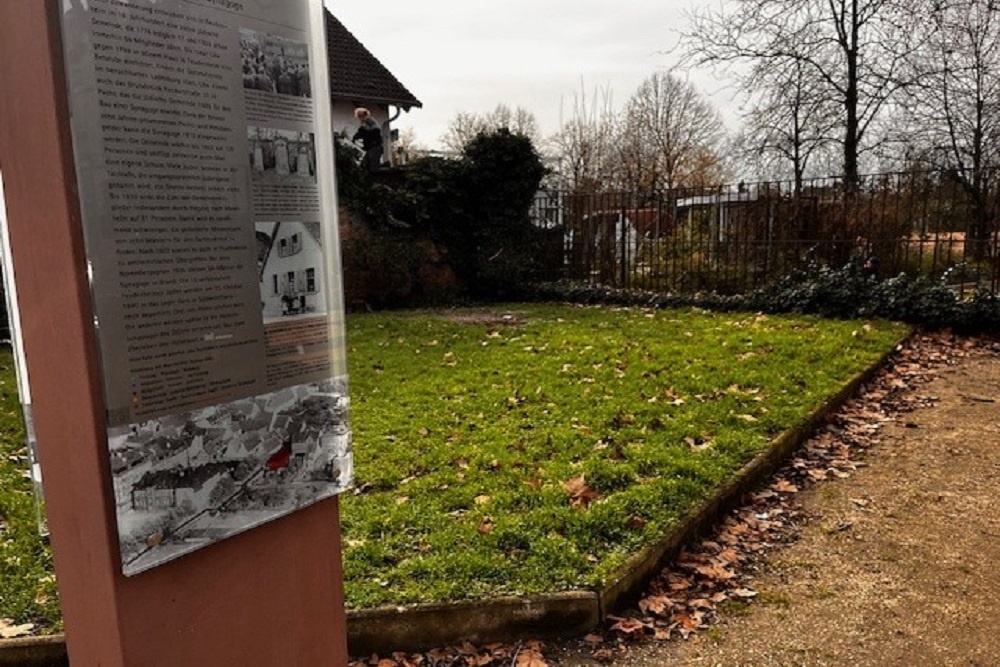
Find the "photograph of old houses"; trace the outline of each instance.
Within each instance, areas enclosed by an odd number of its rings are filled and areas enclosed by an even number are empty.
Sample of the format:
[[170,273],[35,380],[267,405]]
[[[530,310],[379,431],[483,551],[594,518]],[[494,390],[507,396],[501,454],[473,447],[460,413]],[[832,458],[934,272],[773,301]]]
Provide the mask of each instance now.
[[112,429],[109,438],[123,573],[133,575],[196,549],[274,519],[344,490],[352,483],[353,465],[346,378],[288,388],[269,394]]
[[256,224],[260,292],[263,319],[265,323],[276,319],[304,315],[313,316],[328,312],[328,301],[325,289],[323,244],[321,236],[321,225],[317,222],[268,222]]
[[293,184],[297,183],[314,184],[316,180],[316,157],[314,135],[310,133],[255,126],[249,126],[247,131],[248,143],[248,155],[252,179],[256,182],[271,182],[281,184]]
[[243,82],[244,88],[285,95],[301,97],[311,97],[311,87],[307,44],[286,39],[281,37],[247,29],[240,29]]

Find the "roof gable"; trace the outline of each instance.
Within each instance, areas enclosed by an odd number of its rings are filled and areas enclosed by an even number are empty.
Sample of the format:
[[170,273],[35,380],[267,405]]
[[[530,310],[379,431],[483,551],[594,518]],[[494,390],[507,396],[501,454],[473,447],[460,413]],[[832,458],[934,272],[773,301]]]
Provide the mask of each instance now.
[[326,26],[331,95],[335,99],[347,100],[356,104],[369,103],[390,104],[398,106],[407,111],[413,107],[422,107],[422,103],[355,37],[348,31],[346,27],[327,10],[326,15]]

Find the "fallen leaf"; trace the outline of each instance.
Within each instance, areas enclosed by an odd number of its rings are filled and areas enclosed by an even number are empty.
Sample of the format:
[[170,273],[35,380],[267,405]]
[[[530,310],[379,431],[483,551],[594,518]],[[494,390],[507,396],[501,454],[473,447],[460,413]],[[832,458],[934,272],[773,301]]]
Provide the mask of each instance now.
[[734,596],[749,599],[757,596],[759,594],[751,589],[743,587],[745,588],[738,588],[731,591]]
[[536,650],[528,649],[522,651],[517,658],[517,667],[549,667],[547,662],[543,658],[541,654]]
[[710,610],[714,609],[715,605],[713,602],[708,599],[702,598],[694,599],[687,602],[688,607],[692,609],[701,610]]
[[675,601],[668,597],[660,595],[655,595],[643,598],[638,602],[639,609],[645,613],[651,613],[655,615],[664,615],[671,610]]
[[465,641],[457,648],[461,654],[469,656],[474,655],[478,655],[479,649],[474,645],[467,641]]
[[780,493],[798,493],[799,489],[796,485],[792,484],[785,479],[781,479],[772,484],[770,488]]
[[615,621],[610,629],[629,637],[643,634],[649,626],[648,624],[639,619],[622,617],[609,616],[608,618]]
[[0,638],[8,639],[26,636],[30,635],[32,630],[35,628],[35,624],[31,623],[21,624],[15,624],[11,618],[0,618]]
[[594,658],[600,662],[612,662],[614,659],[614,651],[610,648],[602,648],[595,650],[592,654]]
[[585,480],[585,476],[581,476],[571,479],[563,483],[563,487],[570,495],[570,503],[571,505],[585,508],[594,501],[600,498],[600,493],[587,485]]
[[733,572],[717,564],[714,563],[710,565],[699,566],[693,569],[708,579],[719,581],[732,579],[736,576]]

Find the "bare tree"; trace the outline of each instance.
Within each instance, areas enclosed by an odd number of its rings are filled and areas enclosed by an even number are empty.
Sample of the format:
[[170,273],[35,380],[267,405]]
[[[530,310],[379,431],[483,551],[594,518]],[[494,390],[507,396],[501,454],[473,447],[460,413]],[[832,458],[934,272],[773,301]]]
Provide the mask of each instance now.
[[831,138],[838,124],[836,107],[816,82],[807,75],[805,63],[797,60],[789,60],[784,67],[771,67],[755,76],[762,85],[749,111],[744,114],[745,120],[739,151],[766,172],[779,178],[793,177],[795,193],[802,193],[804,178],[817,158],[823,158],[833,145]]
[[519,106],[512,109],[501,102],[491,112],[479,113],[459,112],[453,119],[441,141],[450,151],[461,152],[467,143],[479,134],[506,128],[513,134],[527,137],[538,147],[540,140],[540,134],[536,117],[532,112]]
[[559,172],[564,185],[574,192],[595,191],[608,188],[612,185],[614,135],[615,131],[615,114],[612,103],[612,95],[609,89],[595,89],[589,104],[584,91],[575,96],[570,120],[564,122],[558,132],[548,142],[559,158]]
[[717,10],[701,10],[691,15],[690,29],[682,38],[692,61],[699,64],[749,66],[749,73],[739,77],[741,86],[749,91],[766,86],[767,80],[793,63],[801,64],[803,81],[808,81],[810,95],[824,95],[838,107],[838,135],[829,137],[842,145],[845,190],[855,192],[859,184],[859,156],[879,142],[868,135],[892,98],[910,82],[903,76],[908,55],[924,34],[924,24],[917,21],[910,2],[903,0],[731,0]]
[[972,214],[967,236],[967,249],[978,259],[985,255],[993,222],[990,202],[993,186],[989,167],[995,167],[1000,156],[1000,77],[1000,7],[995,0],[933,0],[928,13],[936,29],[914,61],[915,74],[921,84],[912,88],[906,101],[911,135],[919,150],[933,166],[950,170],[969,196],[972,206]]
[[697,90],[691,83],[671,73],[657,73],[647,78],[630,98],[619,123],[616,146],[620,171],[618,177],[622,185],[643,190],[668,189],[719,184],[723,177],[721,150],[726,135],[724,125],[718,112]]

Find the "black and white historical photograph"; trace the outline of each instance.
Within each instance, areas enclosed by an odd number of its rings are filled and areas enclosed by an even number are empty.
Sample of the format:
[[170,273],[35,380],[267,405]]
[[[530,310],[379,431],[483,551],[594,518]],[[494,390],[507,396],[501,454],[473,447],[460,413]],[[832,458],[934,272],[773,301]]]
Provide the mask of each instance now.
[[123,571],[127,575],[136,574],[188,552],[246,530],[343,491],[352,483],[353,464],[346,377],[296,386],[268,394],[112,429],[109,437]]
[[252,178],[256,183],[286,184],[316,184],[316,154],[314,133],[302,132],[257,126],[248,126],[247,132],[248,146],[248,157]]
[[243,79],[243,88],[298,97],[312,97],[307,44],[260,32],[241,28],[240,33]]
[[323,241],[320,222],[257,222],[256,228],[262,316],[265,323],[283,318],[320,315],[328,313],[328,301],[325,288]]

